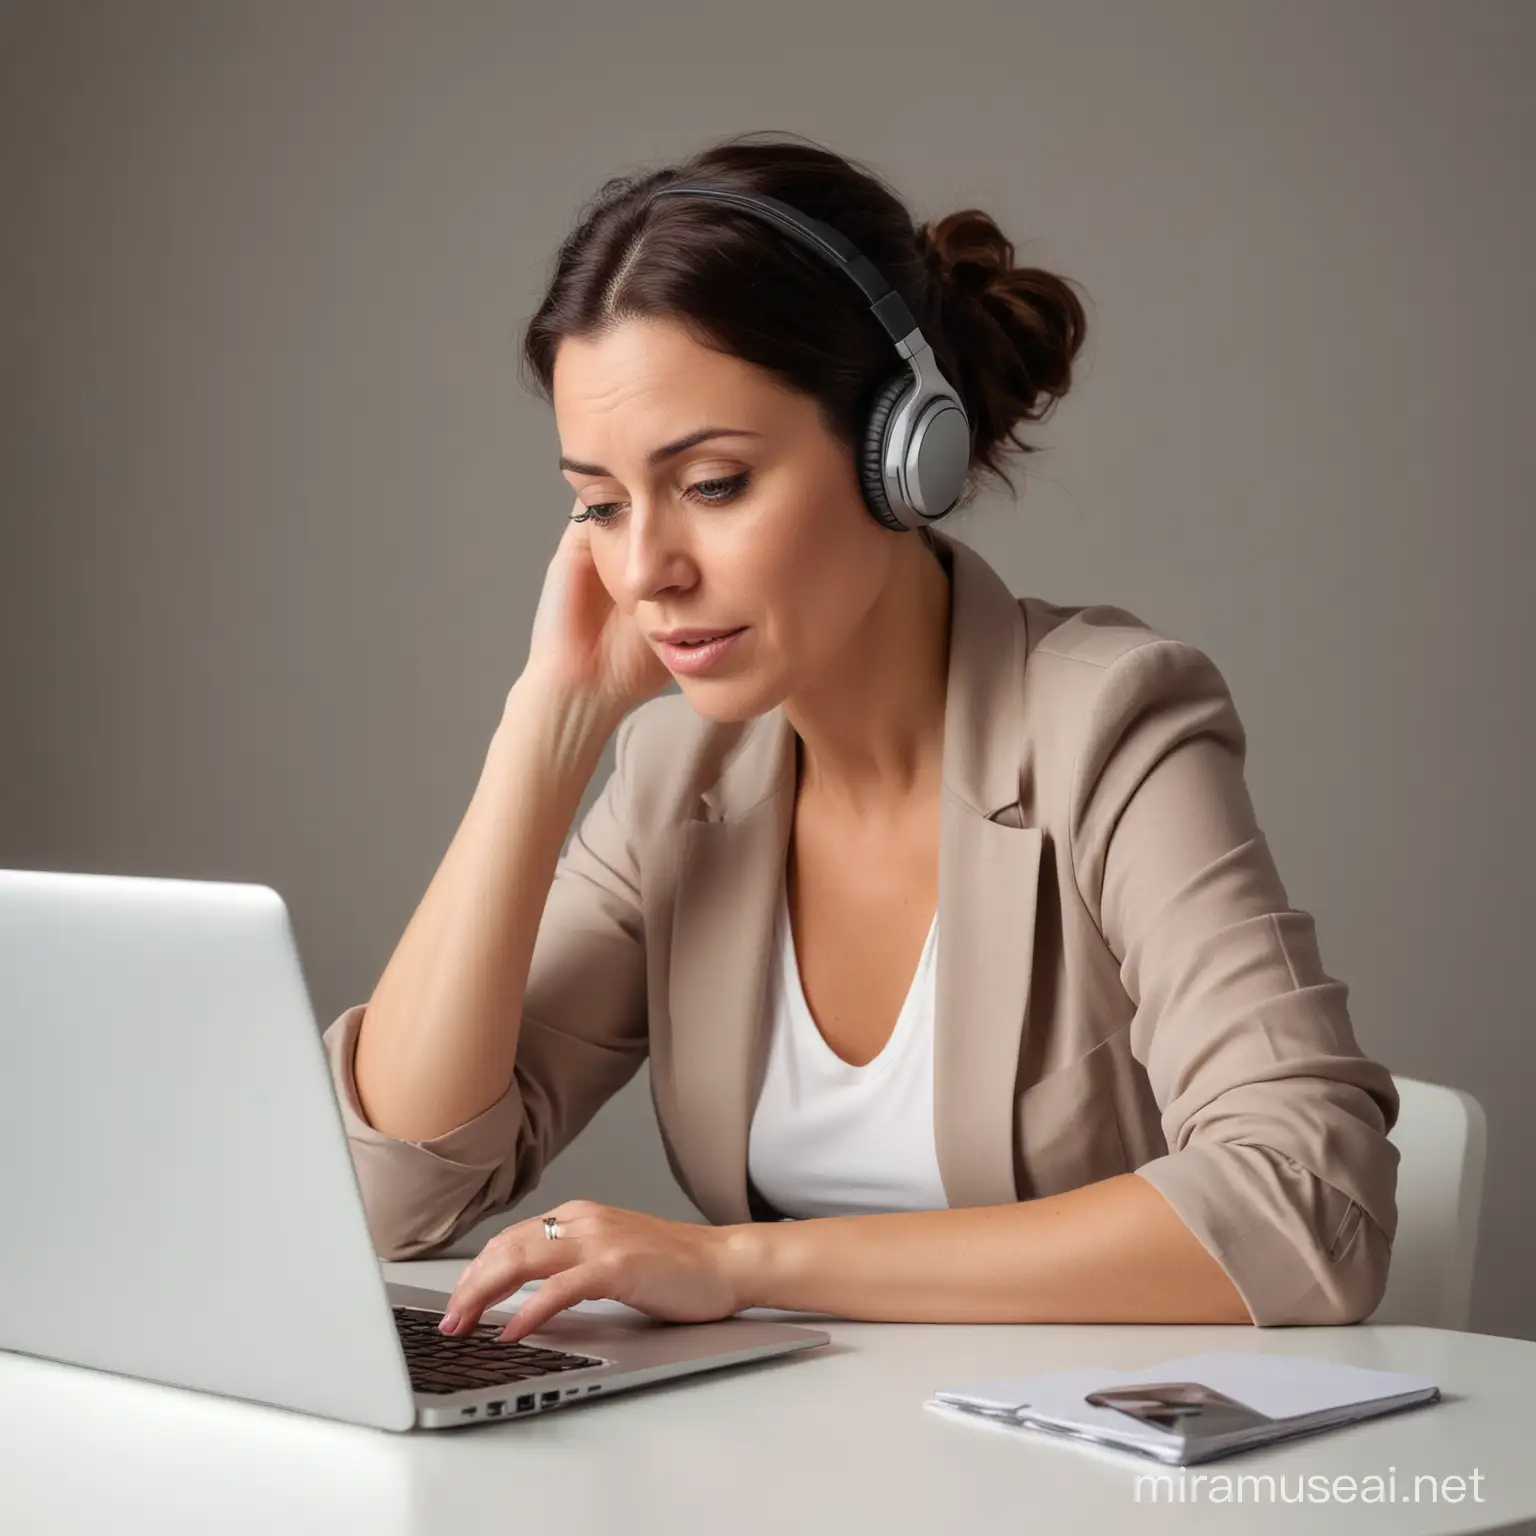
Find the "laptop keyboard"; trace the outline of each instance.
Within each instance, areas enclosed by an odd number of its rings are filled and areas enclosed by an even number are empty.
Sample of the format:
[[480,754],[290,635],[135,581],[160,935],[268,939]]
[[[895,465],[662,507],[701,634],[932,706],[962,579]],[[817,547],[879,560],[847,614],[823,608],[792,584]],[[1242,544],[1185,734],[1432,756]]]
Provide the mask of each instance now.
[[584,1355],[530,1345],[522,1341],[498,1342],[497,1337],[505,1323],[481,1323],[470,1334],[449,1336],[439,1330],[442,1313],[406,1306],[393,1306],[393,1314],[405,1354],[413,1389],[420,1393],[441,1394],[514,1383],[607,1363]]

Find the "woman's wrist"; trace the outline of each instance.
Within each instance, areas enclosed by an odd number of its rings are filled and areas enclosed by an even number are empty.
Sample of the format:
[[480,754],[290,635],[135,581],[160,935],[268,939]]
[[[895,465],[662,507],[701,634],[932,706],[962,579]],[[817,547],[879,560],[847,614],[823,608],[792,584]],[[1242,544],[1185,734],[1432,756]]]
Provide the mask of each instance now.
[[524,674],[509,692],[489,750],[492,757],[514,756],[524,769],[530,752],[546,765],[559,781],[572,787],[579,801],[608,741],[624,716],[610,706],[538,676]]
[[750,1222],[715,1228],[718,1243],[719,1262],[735,1302],[734,1311],[770,1305],[766,1298],[770,1291],[772,1230],[778,1223]]

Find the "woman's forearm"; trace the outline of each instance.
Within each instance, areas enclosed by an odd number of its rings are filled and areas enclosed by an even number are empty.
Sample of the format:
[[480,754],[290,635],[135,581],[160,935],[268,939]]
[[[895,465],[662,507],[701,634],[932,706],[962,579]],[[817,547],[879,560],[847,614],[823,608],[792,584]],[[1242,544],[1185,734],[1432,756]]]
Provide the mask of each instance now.
[[1154,1186],[1132,1173],[1059,1194],[1009,1205],[743,1224],[728,1229],[726,1250],[743,1304],[881,1321],[984,1323],[1252,1323],[1251,1315],[1229,1277]]
[[560,854],[583,793],[616,722],[606,711],[526,675],[513,686],[470,805],[452,842],[386,967],[363,1014],[356,1048],[355,1077],[362,1108],[371,1125],[397,1138],[426,1139],[443,1134],[487,1108],[510,1086],[519,1040],[522,1002],[536,937]]

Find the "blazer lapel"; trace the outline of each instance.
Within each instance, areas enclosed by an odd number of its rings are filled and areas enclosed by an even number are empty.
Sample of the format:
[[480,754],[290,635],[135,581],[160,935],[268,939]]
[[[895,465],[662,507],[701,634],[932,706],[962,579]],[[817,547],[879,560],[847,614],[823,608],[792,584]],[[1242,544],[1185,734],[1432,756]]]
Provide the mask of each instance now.
[[[1017,1200],[1016,1079],[1029,1004],[1042,833],[1020,825],[1024,669],[1029,639],[1021,606],[994,570],[970,548],[931,528],[920,533],[951,569],[952,589],[941,805],[934,1073],[934,1131],[941,1175],[950,1207],[1003,1204]],[[767,988],[775,919],[786,865],[795,799],[795,735],[781,707],[750,723],[718,779],[701,794],[698,819],[684,822],[674,892],[668,986],[675,1123],[667,1127],[675,1160],[696,1205],[716,1225],[753,1220],[747,1174],[748,1134],[767,1046]]]
[[716,1225],[752,1221],[747,1188],[748,1131],[756,1093],[756,1074],[766,1042],[766,993],[774,927],[793,815],[795,733],[778,707],[762,718],[700,805],[704,818],[684,823],[674,897],[668,988],[675,1125],[670,1128],[674,1157],[695,1205]]

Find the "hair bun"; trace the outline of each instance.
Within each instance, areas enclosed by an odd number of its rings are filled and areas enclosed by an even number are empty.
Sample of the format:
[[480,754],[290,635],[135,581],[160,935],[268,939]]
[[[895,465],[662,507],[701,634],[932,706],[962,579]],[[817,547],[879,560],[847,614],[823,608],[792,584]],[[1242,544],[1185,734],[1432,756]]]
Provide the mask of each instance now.
[[955,292],[980,297],[1011,272],[1014,260],[1014,247],[992,218],[982,210],[972,208],[951,213],[933,224],[924,224],[918,227],[918,241],[930,271],[941,285]]
[[976,431],[975,457],[1011,485],[997,467],[999,456],[1009,444],[1025,453],[1036,451],[1015,432],[1022,423],[1043,420],[1071,385],[1073,363],[1085,339],[1086,312],[1068,280],[1040,268],[1015,266],[1014,245],[985,211],[968,207],[916,228],[916,243],[931,280],[938,328],[954,370],[952,380],[960,391]]

